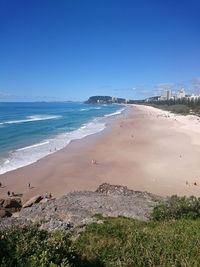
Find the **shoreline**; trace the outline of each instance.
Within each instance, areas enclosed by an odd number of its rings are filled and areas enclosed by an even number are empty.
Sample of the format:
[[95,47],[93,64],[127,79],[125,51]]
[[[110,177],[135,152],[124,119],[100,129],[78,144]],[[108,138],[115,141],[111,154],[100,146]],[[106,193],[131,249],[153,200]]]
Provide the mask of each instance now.
[[[66,146],[61,149],[47,155],[34,162],[29,164],[7,172],[0,175],[0,182],[2,183],[2,187],[0,189],[0,198],[3,197],[3,198],[7,197],[7,191],[13,192],[17,195],[22,195],[22,200],[26,201],[38,193],[44,196],[46,192],[53,192],[53,197],[61,197],[64,193],[55,192],[54,187],[46,186],[46,190],[43,190],[43,186],[39,185],[40,183],[33,176],[31,172],[39,168],[44,164],[51,165],[51,161],[53,161],[55,157],[62,158],[66,152],[69,159],[71,154],[79,154],[81,149],[81,152],[87,151],[88,147],[108,133],[112,130],[115,121],[121,118],[125,118],[129,112],[130,107],[125,106],[121,112],[121,109],[112,114],[100,118],[101,123],[103,123],[105,127],[104,129],[98,132],[93,133],[77,139],[72,139]],[[71,190],[67,189],[66,193],[76,190],[70,186]],[[31,190],[26,186],[30,183],[31,185]],[[46,174],[42,177],[46,178]]]
[[10,156],[8,158],[4,158],[0,159],[0,175],[4,174],[11,171],[19,169],[32,164],[47,156],[52,154],[63,149],[69,145],[71,141],[81,139],[89,135],[95,134],[105,130],[107,122],[120,116],[121,114],[126,113],[127,109],[125,105],[120,105],[121,107],[116,111],[112,113],[103,115],[101,117],[91,118],[88,122],[84,123],[78,128],[73,130],[74,131],[61,132],[54,136],[50,136],[42,140],[37,143],[30,144],[19,148],[9,152]]
[[[18,194],[23,194],[23,201],[38,194],[52,193],[54,197],[59,197],[71,191],[91,190],[94,191],[98,186],[104,182],[126,186],[131,189],[141,191],[147,191],[158,195],[165,196],[174,194],[183,195],[200,195],[200,171],[198,158],[200,151],[200,123],[195,116],[185,117],[174,114],[147,106],[131,105],[131,110],[128,116],[110,120],[111,125],[101,132],[84,137],[83,139],[71,141],[69,145],[61,150],[47,156],[32,164],[10,172],[0,175],[0,180],[6,187],[0,189],[0,197],[6,196],[8,190],[13,191]],[[98,164],[91,164],[92,159],[96,160]],[[32,189],[26,187],[30,181]],[[188,181],[190,186],[186,186],[186,181]],[[195,181],[198,186],[193,186]]]

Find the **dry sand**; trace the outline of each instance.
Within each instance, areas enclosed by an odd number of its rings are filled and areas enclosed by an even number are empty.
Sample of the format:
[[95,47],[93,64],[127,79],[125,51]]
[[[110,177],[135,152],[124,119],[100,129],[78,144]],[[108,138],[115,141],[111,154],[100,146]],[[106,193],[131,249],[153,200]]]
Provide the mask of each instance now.
[[[8,190],[18,193],[22,193],[25,200],[37,194],[43,194],[51,192],[55,197],[59,197],[73,190],[95,190],[101,183],[106,182],[113,184],[125,185],[134,190],[146,191],[160,195],[170,195],[174,194],[183,195],[193,195],[200,196],[200,121],[198,117],[192,116],[179,116],[150,107],[133,105],[129,117],[112,121],[113,126],[111,131],[106,130],[104,133],[89,136],[81,140],[74,141],[64,149],[46,157],[31,165],[7,173],[0,176],[0,180],[5,187],[0,189],[0,197],[4,197]],[[96,160],[98,164],[91,164],[92,159]],[[26,188],[29,181],[31,184],[31,189]],[[186,187],[186,181],[190,183]],[[196,181],[197,186],[193,185]]]

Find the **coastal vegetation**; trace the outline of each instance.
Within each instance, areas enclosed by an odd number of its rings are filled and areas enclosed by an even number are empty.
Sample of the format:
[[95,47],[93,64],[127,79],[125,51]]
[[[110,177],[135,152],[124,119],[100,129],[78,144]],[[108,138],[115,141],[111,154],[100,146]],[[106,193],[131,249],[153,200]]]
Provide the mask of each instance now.
[[109,96],[91,96],[86,102],[85,100],[85,104],[114,104],[112,103],[119,104],[123,104],[127,103],[126,99],[122,98],[118,98]]
[[100,214],[95,216],[100,222],[77,227],[70,233],[67,231],[62,231],[48,232],[43,230],[39,230],[39,225],[30,226],[26,226],[22,228],[12,228],[0,232],[0,266],[6,267],[15,266],[64,266],[150,266],[200,266],[200,198],[190,197],[191,198],[173,196],[164,203],[155,207],[149,221],[146,222],[123,217],[102,217]]
[[163,101],[153,100],[148,102],[144,101],[146,100],[132,101],[132,104],[140,104],[147,105],[164,110],[183,115],[187,115],[191,114],[195,115],[200,116],[200,99],[194,99],[190,100],[185,98],[180,99],[174,100],[174,99]]
[[186,98],[178,99],[162,100],[158,100],[157,101],[158,97],[153,97],[148,100],[147,102],[144,98],[144,100],[130,100],[121,98],[117,98],[109,96],[92,96],[84,103],[89,104],[111,104],[115,103],[120,104],[139,104],[151,106],[157,108],[179,114],[184,115],[192,114],[200,116],[200,99],[191,99],[191,100]]

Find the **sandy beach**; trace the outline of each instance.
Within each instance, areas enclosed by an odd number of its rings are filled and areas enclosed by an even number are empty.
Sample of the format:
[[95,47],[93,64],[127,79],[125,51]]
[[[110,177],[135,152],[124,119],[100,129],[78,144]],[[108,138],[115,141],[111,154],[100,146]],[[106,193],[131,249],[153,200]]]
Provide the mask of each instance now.
[[[37,194],[52,193],[54,197],[59,197],[73,190],[95,190],[101,183],[106,182],[113,184],[124,185],[134,190],[146,191],[164,196],[173,194],[184,195],[193,195],[200,196],[200,119],[195,116],[182,116],[173,114],[150,107],[134,105],[131,109],[130,113],[128,117],[120,118],[111,122],[112,128],[102,133],[89,136],[80,140],[72,141],[66,148],[44,158],[33,164],[4,174],[0,176],[0,181],[4,187],[0,189],[0,198],[6,196],[8,190],[17,194],[23,194],[24,201]],[[91,160],[96,160],[98,164],[92,164]],[[31,183],[31,189],[27,188],[27,183]],[[196,181],[197,185],[193,185]]]

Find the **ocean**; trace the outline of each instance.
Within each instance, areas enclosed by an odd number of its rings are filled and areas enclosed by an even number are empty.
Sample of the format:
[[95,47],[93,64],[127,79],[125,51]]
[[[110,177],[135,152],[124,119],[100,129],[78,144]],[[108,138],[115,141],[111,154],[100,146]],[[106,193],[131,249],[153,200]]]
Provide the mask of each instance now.
[[46,102],[24,103],[0,103],[0,174],[28,165],[38,160],[47,155],[55,152],[63,148],[69,144],[72,139],[80,139],[88,135],[102,131],[105,127],[106,120],[121,113],[126,108],[121,105],[89,105],[81,103],[69,102],[50,103]]

